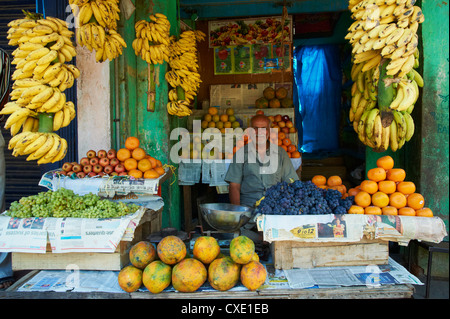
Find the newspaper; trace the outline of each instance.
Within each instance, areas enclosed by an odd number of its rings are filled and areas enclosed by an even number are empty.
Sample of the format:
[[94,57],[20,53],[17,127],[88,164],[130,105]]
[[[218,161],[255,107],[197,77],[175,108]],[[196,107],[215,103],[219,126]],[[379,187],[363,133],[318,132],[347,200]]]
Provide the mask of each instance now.
[[87,252],[102,252],[111,253],[115,251],[126,231],[134,233],[135,229],[146,210],[144,207],[140,207],[135,213],[121,218],[94,219],[88,218],[39,218],[35,217],[22,219],[8,217],[10,216],[0,215],[0,252],[46,253],[47,243],[47,237],[50,244],[52,253]]
[[444,222],[441,218],[437,217],[396,216],[382,215],[370,215],[348,214],[340,215],[328,214],[326,215],[299,215],[295,216],[261,215],[257,217],[257,226],[259,231],[263,231],[264,240],[269,242],[290,240],[295,241],[320,242],[352,242],[361,240],[363,236],[372,239],[380,239],[384,240],[395,241],[402,245],[408,245],[409,241],[414,239],[438,243],[442,241],[447,234]]
[[300,289],[316,287],[316,288],[352,286],[356,286],[365,285],[369,287],[379,287],[383,285],[400,284],[405,284],[424,285],[418,278],[411,274],[406,269],[390,257],[388,265],[351,266],[341,267],[325,267],[310,269],[296,269],[284,270],[290,288],[296,289]]

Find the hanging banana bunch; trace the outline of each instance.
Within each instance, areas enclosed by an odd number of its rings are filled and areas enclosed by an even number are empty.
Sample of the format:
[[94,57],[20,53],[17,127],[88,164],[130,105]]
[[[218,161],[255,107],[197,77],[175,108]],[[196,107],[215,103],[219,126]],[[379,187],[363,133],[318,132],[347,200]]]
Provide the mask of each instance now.
[[169,49],[170,23],[165,15],[160,13],[156,13],[149,16],[151,21],[141,20],[135,24],[135,29],[136,37],[132,44],[135,54],[140,57],[149,64],[163,64],[164,62],[169,62],[169,56],[170,54]]
[[414,135],[414,123],[411,113],[419,96],[419,87],[423,87],[423,80],[421,76],[416,70],[419,66],[419,55],[417,31],[420,23],[424,22],[424,16],[420,7],[414,5],[416,0],[349,0],[349,8],[355,21],[349,28],[346,38],[352,45],[352,64],[351,77],[354,82],[351,91],[351,108],[349,112],[349,118],[361,142],[377,151],[386,151],[389,147],[394,151],[399,149]]
[[13,156],[28,155],[27,160],[37,160],[39,164],[54,162],[63,159],[67,151],[67,141],[52,132],[68,125],[76,116],[74,104],[66,99],[65,90],[73,86],[75,79],[79,77],[80,72],[74,65],[68,64],[77,54],[71,38],[74,32],[69,31],[65,21],[52,17],[42,18],[42,15],[25,12],[25,18],[11,21],[8,25],[8,37],[10,45],[19,46],[12,52],[13,58],[11,63],[15,65],[16,69],[12,76],[13,83],[10,95],[10,102],[6,103],[0,114],[9,115],[5,123],[5,128],[10,130],[12,137],[8,146],[13,152]]
[[123,48],[127,46],[125,41],[117,31],[117,22],[120,18],[119,0],[69,0],[74,16],[77,16],[78,26],[76,29],[76,38],[78,45],[86,47],[90,51],[95,51],[95,57],[97,62],[103,62],[107,60],[111,61],[123,53]]
[[170,58],[169,65],[171,69],[164,76],[172,88],[169,92],[169,101],[167,105],[167,109],[169,114],[182,117],[191,115],[192,111],[189,107],[197,94],[201,81],[198,71],[197,42],[204,40],[206,36],[203,32],[199,30],[193,31],[185,31],[180,35],[180,39],[176,40],[175,37],[171,37],[170,54]]

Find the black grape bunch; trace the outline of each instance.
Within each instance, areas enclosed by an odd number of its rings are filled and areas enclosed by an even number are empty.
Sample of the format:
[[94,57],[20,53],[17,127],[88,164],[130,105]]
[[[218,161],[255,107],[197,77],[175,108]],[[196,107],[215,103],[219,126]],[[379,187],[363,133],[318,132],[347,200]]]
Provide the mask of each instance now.
[[332,189],[324,189],[318,188],[315,184],[310,181],[300,181],[298,180],[291,183],[281,182],[267,189],[264,195],[264,198],[256,208],[257,213],[269,215],[310,215],[333,214],[346,214],[348,210],[354,203],[353,195],[342,199],[342,195],[339,191]]

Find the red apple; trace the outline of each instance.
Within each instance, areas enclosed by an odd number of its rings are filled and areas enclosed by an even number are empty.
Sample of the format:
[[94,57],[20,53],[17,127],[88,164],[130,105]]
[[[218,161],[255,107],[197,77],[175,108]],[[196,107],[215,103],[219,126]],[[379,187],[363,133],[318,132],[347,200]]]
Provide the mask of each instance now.
[[105,166],[109,165],[110,161],[107,157],[104,157],[99,159],[99,164],[104,167],[107,167]]
[[93,150],[89,150],[86,154],[88,158],[91,158],[96,157],[96,152]]
[[72,177],[70,178],[76,177],[76,173],[72,171],[70,171],[66,173],[66,176]]
[[89,164],[90,164],[89,159],[88,157],[84,157],[80,159],[80,165],[85,166]]
[[63,170],[66,172],[68,172],[72,170],[73,165],[71,163],[67,162],[65,162],[62,167],[62,171]]
[[124,165],[120,164],[117,164],[114,168],[115,171],[120,174],[121,173],[125,172],[125,168]]
[[82,166],[80,164],[76,164],[72,166],[72,171],[76,173],[81,172],[82,170]]
[[293,127],[293,122],[291,120],[287,120],[289,121],[286,121],[286,127],[290,128]]
[[99,176],[105,176],[106,174],[102,171],[97,174]]
[[88,173],[87,176],[89,177],[93,177],[97,175],[95,172],[92,171]]
[[82,172],[79,172],[75,175],[79,178],[83,178],[87,175],[85,173],[81,171]]
[[76,162],[71,162],[72,165],[79,164]]
[[290,133],[289,132],[289,128],[285,127],[284,127],[280,129],[282,130],[281,131],[285,133],[286,134]]
[[120,161],[116,158],[114,157],[115,158],[111,158],[109,164],[114,167],[119,164]]
[[99,163],[99,159],[96,157],[91,157],[89,161],[92,166],[94,166]]
[[282,115],[282,120],[285,122],[289,121],[290,119],[288,115],[284,115],[283,117]]
[[68,173],[64,170],[61,170],[56,172],[58,175],[65,175]]
[[116,150],[114,149],[110,149],[107,153],[108,160],[109,159],[111,159],[116,157]]
[[277,122],[281,121],[282,120],[282,116],[279,114],[278,114],[274,116],[274,121]]
[[103,158],[107,157],[107,153],[106,150],[99,150],[97,153],[97,157],[99,158]]
[[294,127],[290,127],[292,128],[289,128],[289,133],[296,133],[297,131],[298,130]]
[[104,165],[103,171],[107,174],[112,174],[110,173],[114,172],[114,167],[110,165],[106,165],[105,167]]
[[127,176],[127,172],[123,171],[125,172],[121,172],[117,175],[122,176]]
[[97,164],[93,165],[93,169],[92,167],[93,172],[97,173],[97,174],[103,171],[103,167],[101,165]]
[[83,172],[86,174],[88,174],[93,171],[92,170],[93,166],[90,164],[85,165],[83,167]]

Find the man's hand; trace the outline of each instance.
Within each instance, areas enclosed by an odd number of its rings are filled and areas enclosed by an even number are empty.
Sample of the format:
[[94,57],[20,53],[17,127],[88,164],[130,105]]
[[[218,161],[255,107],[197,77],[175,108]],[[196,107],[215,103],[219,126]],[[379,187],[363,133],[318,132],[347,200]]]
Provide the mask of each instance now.
[[240,205],[240,191],[241,185],[237,183],[232,183],[232,181],[229,185],[229,193],[230,203],[236,205]]

